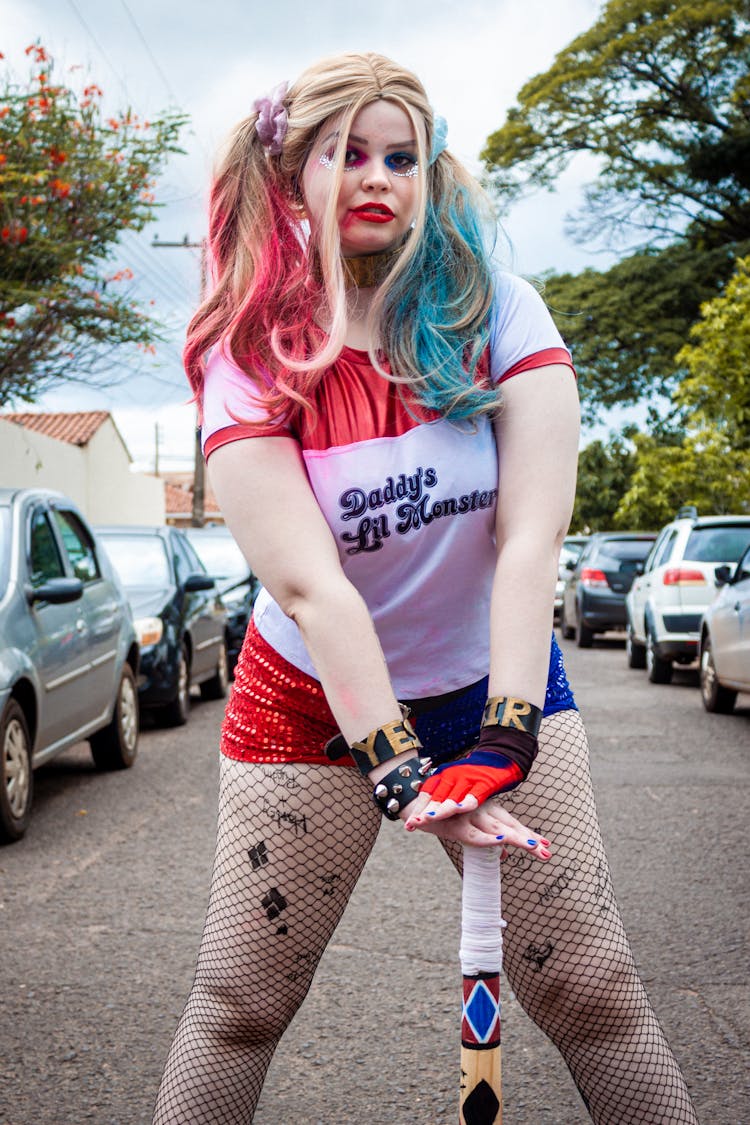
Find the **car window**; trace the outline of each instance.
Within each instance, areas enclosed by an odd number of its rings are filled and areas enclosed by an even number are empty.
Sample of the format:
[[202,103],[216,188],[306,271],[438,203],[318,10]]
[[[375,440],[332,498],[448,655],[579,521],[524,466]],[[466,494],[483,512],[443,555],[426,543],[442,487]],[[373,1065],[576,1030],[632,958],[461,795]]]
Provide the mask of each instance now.
[[[193,537],[188,531],[187,538],[196,551],[207,571],[213,577],[240,581],[248,577],[250,568],[242,553],[233,538],[224,535],[198,534]],[[560,556],[560,565],[563,566],[569,560],[575,560],[578,556],[579,551],[563,545]]]
[[88,532],[74,513],[69,510],[54,508],[52,514],[74,573],[85,584],[101,578],[100,570],[93,541]]
[[8,507],[2,506],[0,510],[0,597],[6,589],[9,579],[11,547],[11,522],[10,511]]
[[735,583],[750,578],[750,548],[748,548],[739,563],[734,578]]
[[692,531],[687,543],[684,555],[686,561],[717,563],[733,563],[737,562],[750,542],[750,525],[724,525],[718,526],[695,527]]
[[663,540],[658,546],[650,563],[649,569],[653,569],[659,566],[666,564],[671,558],[676,542],[678,535],[678,528],[673,528],[665,535]]
[[189,576],[195,573],[202,573],[204,569],[192,550],[180,534],[174,533],[171,537],[178,582],[182,586]]
[[616,567],[622,562],[643,560],[649,552],[651,545],[651,540],[628,539],[610,540],[602,542],[599,546],[596,555],[596,561],[604,565],[611,563]]
[[44,509],[38,508],[33,512],[29,531],[28,568],[32,587],[38,587],[51,579],[65,576],[65,569],[54,532]]
[[101,537],[107,553],[125,589],[163,589],[174,584],[165,545],[159,537],[152,535],[106,534]]

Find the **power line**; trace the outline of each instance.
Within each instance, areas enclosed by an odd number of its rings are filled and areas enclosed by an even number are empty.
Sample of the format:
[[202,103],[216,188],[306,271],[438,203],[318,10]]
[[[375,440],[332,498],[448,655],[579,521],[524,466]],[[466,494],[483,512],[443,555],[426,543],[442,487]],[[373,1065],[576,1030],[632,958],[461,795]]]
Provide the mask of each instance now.
[[158,74],[162,81],[168,94],[175,105],[179,105],[179,100],[174,93],[164,72],[153,53],[137,22],[125,0],[121,0],[121,4],[127,15],[155,70]]
[[75,0],[68,0],[68,2],[82,26],[98,50],[107,65],[121,86],[129,102],[133,101],[124,79],[120,75],[96,36],[76,5]]

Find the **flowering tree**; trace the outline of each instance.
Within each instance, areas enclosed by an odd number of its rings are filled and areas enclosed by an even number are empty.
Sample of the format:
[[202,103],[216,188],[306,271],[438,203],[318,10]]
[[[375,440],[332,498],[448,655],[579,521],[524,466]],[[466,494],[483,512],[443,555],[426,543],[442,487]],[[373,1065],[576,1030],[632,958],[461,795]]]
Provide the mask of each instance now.
[[154,216],[157,205],[152,188],[170,153],[178,152],[177,140],[185,116],[171,111],[150,122],[139,119],[130,109],[114,117],[104,117],[101,88],[91,83],[79,91],[55,78],[54,62],[42,45],[33,44],[25,50],[33,68],[24,83],[7,74],[0,78],[0,407],[17,398],[30,401],[58,382],[85,379],[100,371],[109,347],[128,343],[149,350],[158,336],[158,326],[144,314],[127,292],[128,269],[114,270],[112,260],[121,231],[142,229]]

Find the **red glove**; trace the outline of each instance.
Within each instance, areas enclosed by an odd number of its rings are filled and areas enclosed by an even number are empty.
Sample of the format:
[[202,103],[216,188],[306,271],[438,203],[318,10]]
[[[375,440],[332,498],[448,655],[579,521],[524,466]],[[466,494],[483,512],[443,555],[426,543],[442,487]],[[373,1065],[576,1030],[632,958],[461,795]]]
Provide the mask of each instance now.
[[469,795],[475,796],[479,806],[490,797],[513,789],[527,777],[538,750],[537,738],[526,731],[511,727],[493,725],[482,727],[477,745],[461,757],[437,768],[422,785],[421,793],[429,795],[436,803],[448,800],[460,803]]

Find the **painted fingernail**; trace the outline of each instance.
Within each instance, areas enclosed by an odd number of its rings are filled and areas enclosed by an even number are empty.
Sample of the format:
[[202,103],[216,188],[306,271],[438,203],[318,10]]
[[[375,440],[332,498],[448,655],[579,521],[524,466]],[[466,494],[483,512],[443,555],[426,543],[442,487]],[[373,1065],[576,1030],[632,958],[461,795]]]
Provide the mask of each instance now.
[[538,842],[534,839],[528,839],[527,842],[528,845],[533,847],[537,846]]
[[550,846],[550,841],[544,838],[540,838],[540,843],[548,847]]
[[436,814],[436,812],[434,811],[430,811],[426,814],[429,816],[434,817]]
[[497,835],[496,838],[498,840],[502,840],[505,838],[504,835]]

